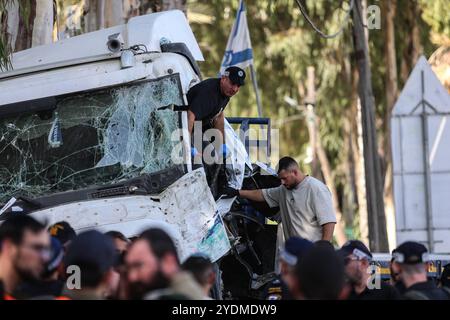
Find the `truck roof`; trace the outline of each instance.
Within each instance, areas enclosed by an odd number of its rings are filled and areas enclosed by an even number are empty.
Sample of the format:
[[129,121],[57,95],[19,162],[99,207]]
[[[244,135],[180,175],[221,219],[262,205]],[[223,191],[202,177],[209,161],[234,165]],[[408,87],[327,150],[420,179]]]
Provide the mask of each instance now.
[[61,40],[51,44],[40,46],[17,52],[12,55],[12,70],[0,73],[0,79],[43,70],[112,58],[120,56],[120,52],[113,53],[108,48],[107,43],[110,36],[120,34],[125,49],[135,45],[144,45],[148,51],[156,51],[161,52],[160,45],[161,39],[166,39],[173,43],[180,42],[185,43],[195,60],[200,61],[204,59],[193,33],[184,14],[178,10],[172,10],[130,18],[127,24],[112,27]]

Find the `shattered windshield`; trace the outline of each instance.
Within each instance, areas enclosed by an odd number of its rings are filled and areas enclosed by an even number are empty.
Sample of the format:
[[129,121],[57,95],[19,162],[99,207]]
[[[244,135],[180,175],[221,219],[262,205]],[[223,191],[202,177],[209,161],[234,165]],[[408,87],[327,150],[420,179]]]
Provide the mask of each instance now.
[[80,189],[88,186],[109,184],[136,177],[144,173],[150,173],[170,167],[173,163],[171,151],[177,142],[172,140],[172,134],[179,126],[177,113],[163,107],[183,104],[182,95],[177,74],[155,80],[88,93],[72,95],[59,100],[54,111],[24,114],[0,120],[0,202],[6,203],[12,196],[21,195],[35,197],[65,191]]

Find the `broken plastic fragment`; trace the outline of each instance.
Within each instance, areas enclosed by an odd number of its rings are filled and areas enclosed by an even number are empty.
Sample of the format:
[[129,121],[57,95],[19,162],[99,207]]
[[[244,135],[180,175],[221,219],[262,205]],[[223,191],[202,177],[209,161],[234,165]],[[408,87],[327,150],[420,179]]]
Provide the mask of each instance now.
[[49,134],[48,138],[48,142],[52,149],[53,148],[57,148],[61,146],[62,144],[62,136],[61,127],[59,119],[58,114],[59,113],[55,112],[55,118],[52,124]]
[[23,209],[19,206],[14,206],[11,208],[12,212],[23,212]]

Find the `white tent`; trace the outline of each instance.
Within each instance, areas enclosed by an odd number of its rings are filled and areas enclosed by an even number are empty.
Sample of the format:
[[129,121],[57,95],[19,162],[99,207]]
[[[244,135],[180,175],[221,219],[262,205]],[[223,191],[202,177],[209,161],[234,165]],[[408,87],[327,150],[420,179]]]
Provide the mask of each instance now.
[[425,57],[422,56],[418,61],[404,87],[394,107],[391,122],[391,131],[393,162],[393,173],[397,240],[397,245],[408,240],[418,241],[425,244],[432,253],[450,253],[450,96],[430,67]]

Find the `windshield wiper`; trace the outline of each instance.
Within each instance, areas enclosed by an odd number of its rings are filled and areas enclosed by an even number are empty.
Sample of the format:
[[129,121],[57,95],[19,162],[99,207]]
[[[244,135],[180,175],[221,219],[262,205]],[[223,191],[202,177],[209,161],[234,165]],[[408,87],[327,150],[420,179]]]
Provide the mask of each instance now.
[[17,200],[20,200],[30,205],[36,209],[38,209],[42,208],[42,204],[37,200],[29,198],[21,195],[17,197]]
[[[3,216],[4,213],[10,209],[15,212],[13,205],[17,203],[18,199],[19,200],[29,205],[29,207],[36,209],[38,209],[42,208],[42,204],[38,201],[27,197],[22,195],[16,197],[12,197],[8,202],[1,207],[0,212],[0,216]],[[21,206],[17,206],[15,207],[19,207],[19,211],[23,211],[24,208],[20,207]]]

